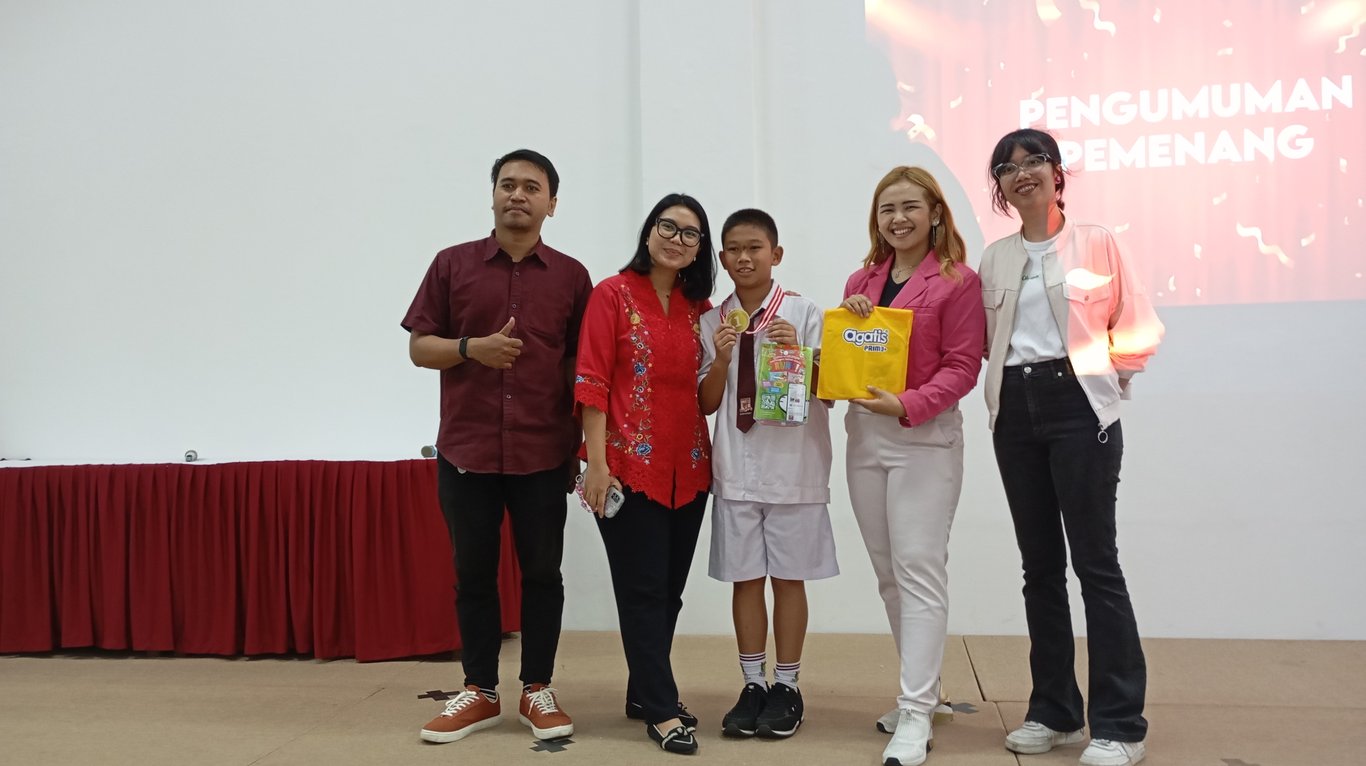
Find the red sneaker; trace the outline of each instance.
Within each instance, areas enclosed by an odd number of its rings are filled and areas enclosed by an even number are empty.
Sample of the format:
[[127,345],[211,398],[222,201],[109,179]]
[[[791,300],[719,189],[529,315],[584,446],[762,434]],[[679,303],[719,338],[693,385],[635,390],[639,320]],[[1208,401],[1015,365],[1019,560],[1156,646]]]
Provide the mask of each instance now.
[[443,713],[425,725],[420,733],[421,739],[431,742],[444,743],[457,741],[477,731],[495,726],[501,721],[501,707],[498,701],[490,702],[477,686],[469,685],[455,697],[449,700]]
[[545,740],[572,736],[574,729],[573,721],[559,706],[555,695],[556,690],[543,684],[532,684],[523,691],[519,707],[519,719],[521,723],[531,728],[535,737]]

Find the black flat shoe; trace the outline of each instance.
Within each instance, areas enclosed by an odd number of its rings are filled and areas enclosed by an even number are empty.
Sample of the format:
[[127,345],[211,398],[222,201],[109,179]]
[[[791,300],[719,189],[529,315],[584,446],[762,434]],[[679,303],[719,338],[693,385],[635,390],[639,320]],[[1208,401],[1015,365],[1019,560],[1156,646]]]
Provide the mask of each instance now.
[[680,754],[695,754],[698,749],[698,744],[694,733],[682,725],[673,728],[662,735],[654,725],[645,724],[650,737],[654,741],[665,751]]
[[695,732],[698,727],[699,719],[689,711],[683,703],[679,701],[678,706],[678,718],[688,729],[690,733]]
[[[687,727],[690,732],[695,732],[698,726],[698,718],[694,715],[690,713],[684,704],[680,702],[678,705],[678,712],[677,716],[682,723]],[[625,707],[625,714],[629,720],[645,720],[645,715],[643,706],[637,703],[628,701]]]

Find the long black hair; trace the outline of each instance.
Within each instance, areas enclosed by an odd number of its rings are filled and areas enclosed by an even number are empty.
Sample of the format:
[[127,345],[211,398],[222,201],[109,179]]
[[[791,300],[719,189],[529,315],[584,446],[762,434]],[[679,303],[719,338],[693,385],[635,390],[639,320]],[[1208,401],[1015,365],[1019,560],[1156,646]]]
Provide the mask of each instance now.
[[648,247],[649,237],[661,214],[670,207],[683,206],[692,211],[698,218],[702,237],[697,246],[697,255],[694,261],[679,272],[684,297],[691,301],[700,301],[711,297],[714,291],[716,274],[716,257],[707,215],[699,202],[691,196],[680,193],[672,193],[665,196],[655,205],[647,216],[641,228],[635,253],[629,263],[619,271],[624,272],[628,269],[647,275],[652,271],[652,262]]
[[1068,172],[1062,165],[1060,148],[1053,136],[1046,132],[1031,128],[1024,128],[1007,134],[999,140],[993,152],[987,169],[991,185],[993,207],[997,212],[1010,217],[1009,207],[999,180],[992,171],[998,165],[1009,162],[1016,148],[1020,147],[1030,154],[1046,154],[1050,160],[1050,169],[1054,175],[1057,204],[1060,210],[1064,208],[1064,202],[1062,198]]

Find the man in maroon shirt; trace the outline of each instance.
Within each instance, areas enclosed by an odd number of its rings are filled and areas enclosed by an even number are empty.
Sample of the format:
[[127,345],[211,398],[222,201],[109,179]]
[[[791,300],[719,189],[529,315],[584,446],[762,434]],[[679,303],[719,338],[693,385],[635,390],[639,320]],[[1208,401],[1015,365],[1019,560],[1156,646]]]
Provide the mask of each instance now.
[[572,380],[579,327],[593,285],[581,263],[545,245],[539,237],[544,219],[554,214],[560,178],[548,158],[524,148],[497,159],[492,170],[495,229],[490,237],[446,248],[436,255],[401,326],[410,332],[409,353],[415,365],[441,371],[441,419],[438,440],[439,498],[452,542],[457,576],[456,604],[462,641],[465,688],[420,733],[427,742],[453,742],[502,720],[497,690],[501,626],[497,574],[504,510],[510,517],[522,578],[522,637],[520,719],[542,740],[571,736],[573,723],[559,707],[550,685],[561,624],[564,595],[561,571],[567,487],[572,487],[580,430],[573,417]]

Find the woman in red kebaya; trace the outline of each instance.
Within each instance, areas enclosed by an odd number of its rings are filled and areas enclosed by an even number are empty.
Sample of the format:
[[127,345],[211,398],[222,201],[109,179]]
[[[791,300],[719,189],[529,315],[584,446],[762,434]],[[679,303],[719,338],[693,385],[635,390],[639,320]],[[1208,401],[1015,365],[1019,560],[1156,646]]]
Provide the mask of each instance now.
[[[594,513],[607,552],[629,673],[626,715],[645,720],[650,737],[668,752],[695,753],[697,721],[680,702],[669,657],[681,600],[701,525],[711,474],[708,430],[697,401],[697,375],[701,360],[699,317],[709,309],[715,278],[715,254],[706,213],[698,202],[685,194],[670,194],[657,203],[642,226],[635,255],[622,272],[599,283],[591,295],[580,332],[575,397],[582,408],[587,466],[583,480],[584,499]],[[606,517],[608,488],[620,490],[626,497],[615,517]]]

